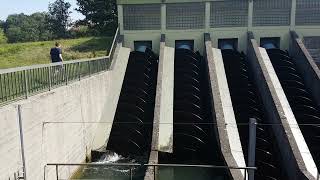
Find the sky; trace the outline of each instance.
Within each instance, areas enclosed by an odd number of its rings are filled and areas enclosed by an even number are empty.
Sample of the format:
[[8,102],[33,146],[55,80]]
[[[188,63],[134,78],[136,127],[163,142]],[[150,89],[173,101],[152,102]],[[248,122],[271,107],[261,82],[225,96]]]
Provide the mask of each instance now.
[[[29,15],[35,12],[39,12],[48,11],[48,6],[49,2],[54,2],[54,0],[0,0],[0,20],[5,20],[9,14],[23,13]],[[71,18],[73,20],[83,19],[83,15],[74,10],[77,6],[76,4],[76,0],[65,0],[67,1],[73,6],[69,9],[72,11]]]

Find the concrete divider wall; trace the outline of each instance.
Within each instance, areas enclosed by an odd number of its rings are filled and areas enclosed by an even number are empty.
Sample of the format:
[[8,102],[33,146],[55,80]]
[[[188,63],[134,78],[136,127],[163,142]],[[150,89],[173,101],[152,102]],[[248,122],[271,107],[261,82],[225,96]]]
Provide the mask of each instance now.
[[280,148],[280,154],[284,164],[283,165],[289,178],[293,180],[314,179],[318,173],[314,162],[298,125],[296,121],[288,101],[275,72],[265,49],[259,48],[257,42],[251,37],[249,39],[248,58],[254,74],[254,79],[258,86],[258,90],[262,98],[263,103],[266,108],[269,123],[280,124],[277,126],[272,126],[274,131],[277,143]]
[[[26,165],[26,171],[27,179],[32,180],[43,180],[44,176],[44,167],[46,163],[81,163],[85,161],[87,153],[91,150],[93,134],[97,124],[89,122],[96,122],[100,117],[105,100],[110,86],[109,81],[109,72],[104,72],[99,74],[72,84],[55,89],[52,91],[40,94],[29,98],[0,108],[0,120],[1,124],[0,139],[0,150],[1,154],[0,167],[0,179],[3,180],[13,179],[13,174],[22,168],[18,118],[18,105],[21,105],[22,129],[24,140],[24,146]],[[67,178],[74,172],[75,167],[71,168],[60,168],[60,178]],[[53,167],[48,167],[46,172],[50,177],[55,178],[55,171]]]
[[162,79],[160,86],[161,92],[159,92],[161,97],[160,101],[159,118],[159,130],[158,151],[166,152],[171,153],[173,152],[173,118],[174,84],[174,61],[175,49],[170,47],[165,47],[164,49],[163,58],[159,60],[161,60],[162,68],[162,76],[158,79]]
[[[227,166],[238,167],[246,167],[238,130],[235,118],[232,104],[228,86],[222,57],[221,52],[219,49],[212,48],[212,43],[209,34],[205,34],[206,59],[208,68],[209,83],[211,98],[213,104],[211,105],[214,109],[215,118],[216,120],[217,126],[218,141]],[[236,180],[243,180],[245,176],[245,170],[230,170],[231,176]]]
[[111,132],[112,126],[118,103],[125,74],[130,54],[131,49],[122,47],[122,43],[118,43],[115,54],[114,64],[112,66],[113,71],[110,71],[111,87],[112,89],[106,98],[101,117],[99,120],[100,124],[95,131],[92,150],[98,150],[106,146]]
[[292,31],[291,34],[291,39],[289,53],[292,58],[297,66],[298,70],[301,74],[308,89],[312,94],[313,99],[315,100],[319,107],[320,105],[320,70],[319,68],[312,57],[303,43],[302,39],[299,38],[296,32]]
[[[160,50],[157,81],[157,87],[155,104],[154,115],[153,132],[151,152],[149,158],[149,164],[158,164],[158,153],[159,151],[171,153],[173,152],[173,109],[174,87],[174,48],[166,47],[165,35],[161,35]],[[148,167],[145,177],[145,180],[153,180],[155,171],[153,167]]]

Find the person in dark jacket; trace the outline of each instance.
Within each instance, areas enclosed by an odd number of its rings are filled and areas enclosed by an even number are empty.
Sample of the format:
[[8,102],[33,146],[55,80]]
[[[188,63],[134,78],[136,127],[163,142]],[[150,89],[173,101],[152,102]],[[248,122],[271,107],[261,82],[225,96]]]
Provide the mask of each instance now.
[[59,62],[63,62],[62,52],[61,45],[58,41],[57,43],[56,41],[55,46],[53,49],[52,47],[50,52],[51,58],[51,62],[54,63]]
[[62,63],[58,65],[52,67],[54,72],[54,76],[58,76],[57,75],[62,73],[63,77],[65,72],[60,70],[64,70],[62,62],[63,62],[62,52],[61,45],[59,42],[56,42],[54,48],[51,48],[50,54],[51,56],[51,62],[54,63]]

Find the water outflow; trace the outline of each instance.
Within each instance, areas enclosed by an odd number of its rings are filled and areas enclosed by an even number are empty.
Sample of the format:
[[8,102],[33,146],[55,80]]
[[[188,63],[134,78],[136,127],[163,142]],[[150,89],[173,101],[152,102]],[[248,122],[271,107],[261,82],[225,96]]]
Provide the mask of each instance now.
[[108,150],[111,150],[123,156],[129,156],[149,154],[151,144],[153,117],[157,78],[158,58],[151,50],[147,49],[146,52],[139,52],[137,51],[131,52],[128,63],[116,112],[112,129],[107,147]]
[[[257,92],[257,88],[254,82],[244,54],[238,52],[233,50],[222,50],[223,59],[228,83],[230,91],[233,107],[235,114],[237,123],[245,124],[249,124],[249,118],[255,118],[258,123],[268,123],[265,116],[265,111],[262,103],[261,98]],[[261,180],[284,180],[281,173],[281,166],[277,157],[278,155],[278,149],[275,145],[274,140],[274,136],[271,130],[271,126],[258,126],[257,128],[256,149],[256,165],[258,169],[255,174],[255,178]],[[248,150],[249,138],[248,131],[249,133],[248,125],[239,125],[238,128],[240,132],[240,137],[243,149],[246,159],[248,158]]]
[[[175,53],[174,74],[174,109],[173,142],[173,154],[164,153],[160,153],[159,159],[160,163],[202,164],[224,165],[224,162],[221,157],[221,152],[217,145],[216,139],[212,125],[213,121],[209,98],[208,83],[205,73],[204,62],[202,56],[198,53],[185,49],[176,49]],[[191,173],[188,177],[182,176],[187,172],[183,170],[179,174],[179,170],[175,170],[175,179],[183,178],[192,179],[201,179],[200,173],[197,175],[200,169],[195,168],[186,170]],[[208,169],[209,174],[213,172],[217,172],[220,170],[214,169]],[[208,175],[208,179],[212,179],[212,175]]]
[[[295,63],[288,53],[284,51],[277,49],[269,49],[267,51],[274,68],[283,88],[297,121],[300,124],[320,124],[320,108],[317,104],[313,99],[311,93],[306,86],[303,79],[301,74],[298,71]],[[320,168],[320,125],[300,125],[300,128],[313,157],[319,170]]]

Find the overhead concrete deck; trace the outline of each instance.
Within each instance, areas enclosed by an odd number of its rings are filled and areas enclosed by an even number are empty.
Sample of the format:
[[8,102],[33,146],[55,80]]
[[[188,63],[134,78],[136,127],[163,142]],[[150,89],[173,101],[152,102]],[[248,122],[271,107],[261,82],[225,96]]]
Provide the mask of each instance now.
[[114,57],[115,57],[112,66],[113,71],[110,71],[110,78],[111,80],[110,85],[112,88],[112,90],[108,96],[103,110],[99,125],[96,130],[94,139],[93,140],[93,150],[99,150],[107,144],[112,127],[114,118],[116,111],[117,106],[120,95],[123,82],[125,75],[126,69],[128,62],[131,49],[123,47],[121,40],[117,45]]
[[[205,34],[206,60],[208,68],[209,81],[210,93],[212,95],[211,100],[213,103],[214,110],[217,127],[218,141],[220,144],[221,151],[225,160],[226,164],[233,167],[246,167],[244,156],[237,127],[234,113],[229,90],[226,77],[221,51],[218,49],[212,48],[212,43],[209,34]],[[231,176],[236,180],[243,180],[245,176],[245,170],[230,170]]]
[[317,176],[317,169],[313,159],[292,111],[288,101],[277,76],[271,62],[265,49],[259,47],[257,42],[254,38],[252,33],[249,33],[249,40],[248,55],[249,61],[254,73],[254,79],[258,84],[258,90],[261,95],[264,105],[267,107],[266,110],[268,114],[269,123],[275,124],[273,128],[277,142],[280,148],[280,153],[284,163],[282,166],[286,168],[286,172],[290,179],[295,180],[301,180],[306,179],[315,180]]

